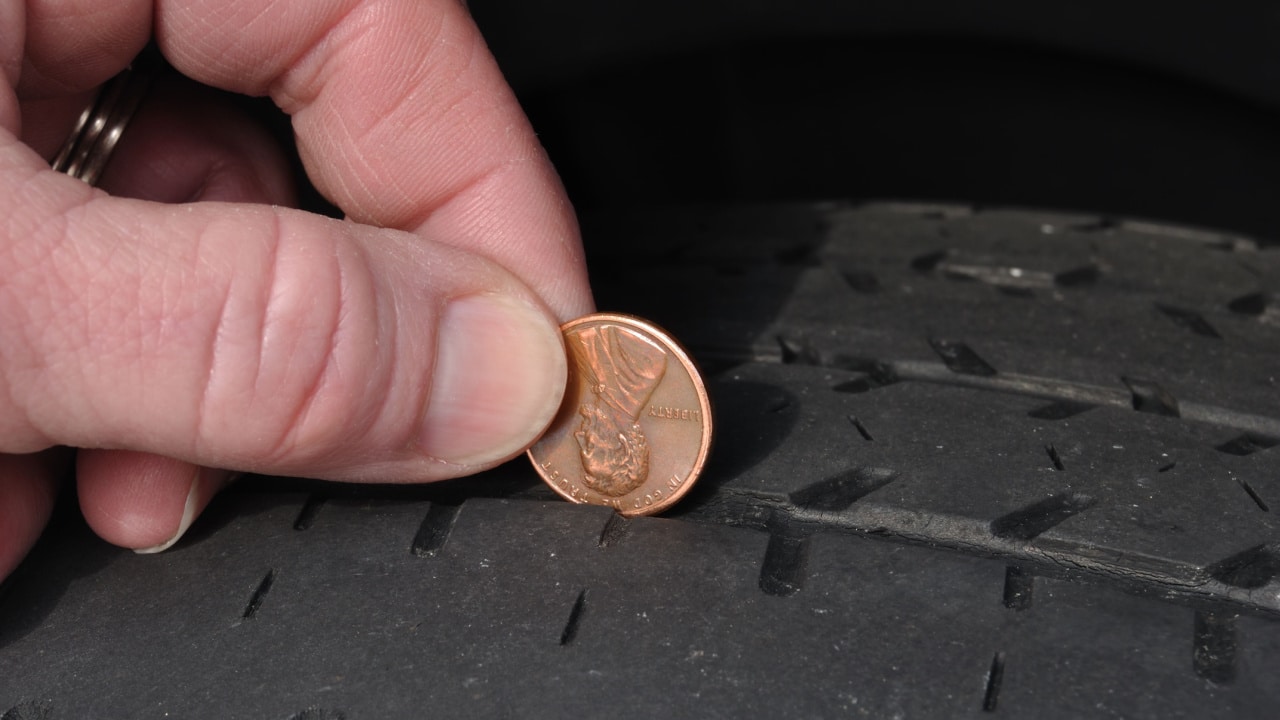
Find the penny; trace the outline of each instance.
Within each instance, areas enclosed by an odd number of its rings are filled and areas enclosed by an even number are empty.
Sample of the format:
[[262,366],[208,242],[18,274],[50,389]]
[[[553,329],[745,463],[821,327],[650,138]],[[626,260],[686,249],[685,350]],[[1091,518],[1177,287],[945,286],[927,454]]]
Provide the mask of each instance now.
[[667,332],[639,318],[618,314],[598,313],[571,321],[562,326],[569,362],[569,377],[563,404],[545,434],[527,452],[538,473],[559,495],[573,502],[610,506],[624,516],[652,515],[670,507],[689,491],[703,468],[713,439],[710,402],[697,368],[679,344]]

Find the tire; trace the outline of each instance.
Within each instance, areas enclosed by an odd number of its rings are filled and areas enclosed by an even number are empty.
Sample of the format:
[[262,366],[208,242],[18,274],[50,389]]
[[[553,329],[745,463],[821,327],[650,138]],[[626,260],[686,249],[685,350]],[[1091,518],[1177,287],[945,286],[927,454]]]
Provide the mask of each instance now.
[[625,520],[604,509],[559,502],[523,458],[478,478],[420,487],[360,487],[266,478],[249,478],[220,497],[177,548],[155,557],[106,547],[66,508],[0,598],[0,707],[4,720],[91,717],[413,718],[426,716],[973,717],[1265,717],[1280,705],[1280,532],[1273,508],[1280,506],[1280,254],[1235,237],[1129,221],[948,206],[822,204],[609,213],[584,224],[601,307],[650,317],[681,338],[708,373],[719,428],[712,460],[691,496],[665,516]]

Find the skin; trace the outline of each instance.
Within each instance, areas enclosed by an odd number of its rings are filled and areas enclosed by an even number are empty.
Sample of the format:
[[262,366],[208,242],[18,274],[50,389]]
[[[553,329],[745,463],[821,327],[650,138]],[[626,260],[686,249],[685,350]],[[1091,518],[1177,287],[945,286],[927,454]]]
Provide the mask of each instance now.
[[[549,423],[563,394],[566,365],[557,325],[593,309],[576,223],[558,179],[465,9],[457,0],[178,1],[0,0],[0,258],[0,541],[0,577],[10,572],[34,542],[50,514],[55,480],[73,461],[82,512],[101,537],[128,548],[153,548],[172,541],[235,470],[348,480],[425,481],[463,476],[519,454]],[[97,189],[49,170],[48,162],[98,85],[119,72],[151,37],[181,75],[158,84],[132,123]],[[341,222],[290,209],[294,192],[282,155],[263,129],[210,88],[271,98],[290,117],[308,176],[347,216]]]

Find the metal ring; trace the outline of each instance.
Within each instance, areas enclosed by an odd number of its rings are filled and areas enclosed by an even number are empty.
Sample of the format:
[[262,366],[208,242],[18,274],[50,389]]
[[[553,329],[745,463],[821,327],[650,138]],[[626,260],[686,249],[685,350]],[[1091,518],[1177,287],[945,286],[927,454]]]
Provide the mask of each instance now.
[[94,186],[100,177],[125,128],[139,107],[161,66],[158,53],[148,49],[142,53],[123,71],[104,84],[92,103],[82,111],[73,129],[52,163],[53,169],[79,179]]

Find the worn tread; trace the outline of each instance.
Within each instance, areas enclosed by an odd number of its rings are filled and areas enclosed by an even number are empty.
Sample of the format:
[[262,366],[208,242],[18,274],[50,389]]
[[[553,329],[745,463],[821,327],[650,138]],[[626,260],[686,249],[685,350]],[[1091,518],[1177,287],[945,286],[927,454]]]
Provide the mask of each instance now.
[[1263,288],[1280,286],[1280,252],[1235,239],[1138,223],[1020,212],[894,205],[825,205],[614,214],[586,224],[595,274],[604,307],[643,314],[669,327],[707,368],[719,423],[717,448],[698,487],[666,517],[629,519],[557,500],[521,461],[474,479],[420,487],[357,487],[265,478],[246,481],[217,501],[175,550],[150,558],[106,547],[65,511],[0,596],[0,710],[8,717],[152,716],[302,718],[418,717],[428,707],[454,715],[591,716],[606,708],[621,716],[991,716],[1077,717],[1105,712],[1128,717],[1263,717],[1280,702],[1271,671],[1280,656],[1280,392],[1274,377],[1280,334]]

